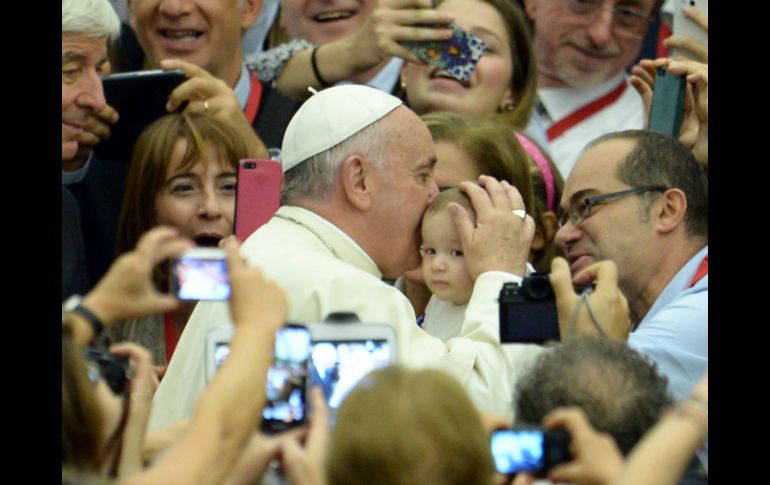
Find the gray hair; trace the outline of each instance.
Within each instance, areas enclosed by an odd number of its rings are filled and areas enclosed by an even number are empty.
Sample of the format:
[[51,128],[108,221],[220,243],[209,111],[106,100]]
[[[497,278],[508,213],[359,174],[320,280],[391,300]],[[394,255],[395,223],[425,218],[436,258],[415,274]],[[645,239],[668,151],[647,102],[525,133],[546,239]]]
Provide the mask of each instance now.
[[336,145],[301,162],[284,173],[281,195],[282,204],[286,204],[290,199],[301,199],[322,200],[329,196],[335,184],[342,162],[353,155],[359,155],[365,158],[379,168],[383,168],[390,141],[389,136],[391,130],[387,123],[381,118]]
[[118,38],[120,31],[120,20],[112,5],[106,0],[62,0],[62,34],[80,34],[92,37],[105,37],[111,41]]
[[517,382],[514,397],[517,423],[539,424],[550,411],[563,406],[578,406],[583,409],[592,425],[597,429],[611,435],[623,453],[627,454],[640,439],[658,420],[662,411],[672,403],[666,391],[668,379],[660,374],[655,363],[645,356],[627,346],[625,342],[615,342],[602,337],[585,337],[563,343],[555,349],[540,356],[534,366]]

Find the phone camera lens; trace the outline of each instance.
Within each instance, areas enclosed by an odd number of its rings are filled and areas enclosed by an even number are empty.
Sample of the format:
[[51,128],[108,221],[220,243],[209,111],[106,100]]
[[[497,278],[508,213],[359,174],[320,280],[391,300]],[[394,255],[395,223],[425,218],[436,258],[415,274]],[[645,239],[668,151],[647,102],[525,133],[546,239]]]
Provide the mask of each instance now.
[[254,162],[247,162],[243,165],[248,169],[252,169],[256,168],[256,163]]

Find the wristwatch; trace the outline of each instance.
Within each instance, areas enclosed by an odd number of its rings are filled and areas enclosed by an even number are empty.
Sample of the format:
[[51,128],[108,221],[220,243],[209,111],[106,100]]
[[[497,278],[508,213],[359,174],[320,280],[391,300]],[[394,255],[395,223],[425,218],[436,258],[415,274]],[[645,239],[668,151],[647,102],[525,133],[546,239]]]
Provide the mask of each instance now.
[[71,312],[76,313],[86,319],[92,327],[95,336],[98,336],[102,333],[104,326],[101,320],[90,310],[81,304],[81,295],[72,295],[62,304],[62,312]]

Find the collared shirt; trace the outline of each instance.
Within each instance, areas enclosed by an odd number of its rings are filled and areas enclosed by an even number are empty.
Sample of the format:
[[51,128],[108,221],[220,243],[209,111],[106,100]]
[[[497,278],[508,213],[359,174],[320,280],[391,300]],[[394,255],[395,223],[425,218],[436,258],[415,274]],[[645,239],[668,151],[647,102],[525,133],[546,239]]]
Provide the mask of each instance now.
[[650,357],[658,366],[659,372],[669,378],[668,391],[677,401],[687,396],[693,387],[704,374],[708,364],[708,275],[704,276],[691,287],[689,285],[699,266],[708,252],[708,244],[689,260],[666,286],[635,330],[629,336],[628,343],[630,347]]
[[[658,371],[669,379],[668,392],[677,401],[684,399],[706,372],[708,365],[708,273],[693,284],[690,284],[704,258],[708,255],[708,244],[685,264],[664,289],[637,328],[629,337],[628,346],[649,357],[658,367]],[[706,471],[708,471],[708,442],[704,448],[698,451],[698,456]]]
[[[628,85],[622,95],[613,103],[562,133],[558,138],[549,141],[550,154],[565,181],[586,144],[598,137],[607,133],[631,129],[642,129],[644,125],[644,107],[641,97],[632,86]],[[594,87],[586,89],[570,88],[538,88],[538,94],[540,101],[539,105],[532,115],[537,121],[545,129],[584,106],[600,98],[615,89],[624,78],[625,74],[621,73]]]
[[62,170],[62,185],[70,185],[75,184],[80,182],[84,179],[87,172],[91,164],[91,161],[93,157],[93,150],[88,156],[85,162],[82,167],[76,170],[72,171],[66,171]]

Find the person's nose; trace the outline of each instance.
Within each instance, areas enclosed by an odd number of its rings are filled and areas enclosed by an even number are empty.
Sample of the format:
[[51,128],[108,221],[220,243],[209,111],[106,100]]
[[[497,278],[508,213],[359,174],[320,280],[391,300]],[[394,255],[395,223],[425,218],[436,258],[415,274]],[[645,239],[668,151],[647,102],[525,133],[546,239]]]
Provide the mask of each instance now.
[[574,225],[567,219],[567,222],[557,230],[554,238],[554,242],[562,251],[566,251],[567,247],[582,237],[582,230],[578,227]]
[[429,197],[428,204],[432,203],[434,199],[435,199],[439,192],[439,189],[435,181],[432,177],[431,181],[431,185],[429,191]]
[[164,15],[170,17],[179,17],[191,13],[194,6],[192,0],[161,0],[161,1],[158,7],[159,12]]
[[613,32],[614,12],[612,6],[602,6],[588,26],[587,29],[588,36],[592,43],[597,46],[602,47],[612,41],[613,37]]
[[447,266],[446,265],[446,261],[444,256],[440,254],[436,254],[433,258],[431,262],[431,269],[435,272],[442,272],[446,271]]
[[223,216],[223,208],[220,200],[214,190],[206,189],[203,194],[203,198],[202,198],[198,213],[199,217],[208,220],[213,220]]
[[106,105],[102,82],[100,77],[95,69],[89,69],[84,75],[81,81],[81,91],[76,99],[79,107],[85,108],[94,113],[101,111]]

